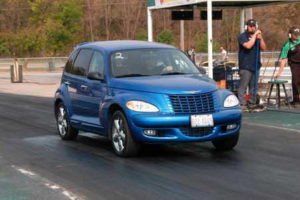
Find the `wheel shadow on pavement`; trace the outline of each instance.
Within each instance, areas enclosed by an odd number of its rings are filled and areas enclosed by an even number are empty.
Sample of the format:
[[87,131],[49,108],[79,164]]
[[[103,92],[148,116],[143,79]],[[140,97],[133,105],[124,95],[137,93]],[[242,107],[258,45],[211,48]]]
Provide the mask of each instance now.
[[138,157],[147,159],[152,158],[162,158],[160,159],[166,158],[166,160],[170,159],[174,159],[179,158],[177,159],[192,160],[209,160],[214,162],[223,161],[228,161],[239,160],[238,156],[239,152],[236,150],[232,150],[224,152],[218,151],[208,142],[203,143],[178,143],[166,144],[144,145]]

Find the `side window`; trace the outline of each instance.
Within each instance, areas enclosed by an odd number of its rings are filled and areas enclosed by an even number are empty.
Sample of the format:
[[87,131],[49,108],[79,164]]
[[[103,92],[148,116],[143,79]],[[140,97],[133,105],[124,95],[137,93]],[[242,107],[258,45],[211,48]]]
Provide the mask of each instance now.
[[73,74],[81,76],[86,76],[89,65],[93,51],[89,49],[81,49],[75,61],[73,70]]
[[95,51],[92,58],[89,69],[89,72],[97,72],[103,75],[101,76],[104,76],[104,60],[103,55],[99,52]]
[[74,65],[74,61],[79,51],[80,50],[75,50],[70,56],[65,66],[65,71],[69,73],[72,73],[74,67],[73,63]]

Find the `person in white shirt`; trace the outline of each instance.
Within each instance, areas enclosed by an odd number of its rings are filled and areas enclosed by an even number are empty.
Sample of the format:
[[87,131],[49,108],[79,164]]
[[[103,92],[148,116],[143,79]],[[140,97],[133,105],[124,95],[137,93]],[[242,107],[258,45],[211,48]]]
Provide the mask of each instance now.
[[227,51],[225,50],[223,46],[220,47],[221,55],[221,61],[227,61],[228,57],[227,55]]
[[188,54],[191,59],[191,60],[195,62],[195,47],[193,46],[192,45],[189,51],[188,49]]

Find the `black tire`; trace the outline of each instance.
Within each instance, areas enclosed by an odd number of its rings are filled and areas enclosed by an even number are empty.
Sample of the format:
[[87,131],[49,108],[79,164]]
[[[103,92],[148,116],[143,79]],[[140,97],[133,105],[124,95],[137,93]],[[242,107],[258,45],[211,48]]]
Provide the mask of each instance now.
[[232,149],[237,145],[239,138],[239,133],[231,136],[229,136],[220,138],[213,140],[212,139],[212,143],[217,150],[222,151],[227,151]]
[[126,157],[135,156],[138,152],[140,148],[140,144],[133,139],[135,138],[133,138],[125,116],[120,110],[114,112],[111,118],[110,124],[110,128],[111,140],[114,151],[118,156],[122,157]]
[[56,121],[58,132],[60,136],[63,140],[75,140],[78,134],[78,129],[73,128],[70,123],[68,114],[66,109],[63,103],[61,102],[57,105],[56,110]]

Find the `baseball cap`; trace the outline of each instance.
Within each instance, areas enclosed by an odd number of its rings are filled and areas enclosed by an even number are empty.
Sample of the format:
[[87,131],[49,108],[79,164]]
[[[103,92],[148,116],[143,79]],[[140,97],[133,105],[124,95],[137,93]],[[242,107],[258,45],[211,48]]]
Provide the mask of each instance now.
[[257,24],[257,22],[253,19],[249,19],[246,23],[246,25],[251,26],[256,26]]
[[289,33],[291,34],[295,34],[299,35],[300,33],[300,32],[299,28],[298,28],[294,26],[290,28]]

